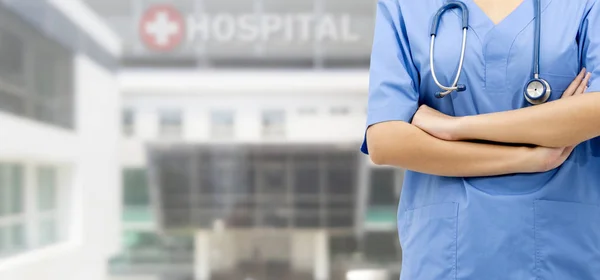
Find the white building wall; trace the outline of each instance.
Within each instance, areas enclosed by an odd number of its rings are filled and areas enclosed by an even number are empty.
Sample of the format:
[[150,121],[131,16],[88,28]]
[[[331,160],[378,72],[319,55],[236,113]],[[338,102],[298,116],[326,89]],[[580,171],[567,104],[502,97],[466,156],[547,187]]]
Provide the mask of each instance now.
[[[132,137],[125,137],[121,143],[123,166],[142,166],[146,164],[145,149],[147,143],[167,141],[160,137],[159,132],[160,110],[176,108],[181,110],[183,120],[181,138],[177,141],[189,143],[265,143],[272,142],[290,144],[317,143],[356,144],[362,140],[366,115],[366,106],[368,86],[368,73],[363,71],[353,72],[256,72],[189,72],[182,73],[167,71],[163,72],[126,72],[119,74],[124,107],[132,109],[134,113],[134,131]],[[234,137],[230,139],[216,139],[211,136],[211,112],[217,110],[234,111]],[[285,111],[285,136],[278,138],[265,138],[261,133],[263,111],[272,109]],[[337,115],[331,111],[339,107],[349,109],[347,114]],[[314,109],[314,114],[303,114],[299,111],[306,109]]]
[[78,126],[81,142],[79,178],[82,188],[87,209],[84,219],[83,234],[84,244],[93,246],[92,252],[98,252],[107,256],[118,252],[120,248],[119,238],[121,234],[120,226],[121,216],[121,174],[119,161],[120,111],[121,106],[118,85],[114,73],[108,72],[85,57],[78,56],[76,60],[76,92],[78,92]]
[[42,249],[32,250],[15,256],[0,260],[0,280],[29,280],[50,279],[73,280],[107,280],[107,263],[109,256],[116,252],[119,244],[120,228],[120,196],[121,190],[119,176],[118,140],[119,126],[118,111],[120,99],[116,80],[114,74],[99,66],[86,57],[77,56],[74,61],[76,108],[76,131],[68,131],[5,115],[0,113],[0,127],[7,133],[3,134],[0,149],[0,159],[7,160],[60,163],[68,166],[71,171],[70,185],[66,201],[60,202],[68,204],[68,210],[61,219],[66,222],[66,241]]

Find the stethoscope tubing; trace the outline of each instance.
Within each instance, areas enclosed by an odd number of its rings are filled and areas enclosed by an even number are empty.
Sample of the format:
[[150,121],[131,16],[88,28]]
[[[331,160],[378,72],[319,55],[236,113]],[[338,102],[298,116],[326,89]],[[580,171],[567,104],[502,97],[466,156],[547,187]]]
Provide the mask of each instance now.
[[462,44],[458,70],[456,74],[455,78],[452,84],[452,86],[448,87],[441,84],[438,79],[435,73],[434,60],[434,51],[435,39],[436,35],[434,34],[431,35],[430,52],[430,66],[433,78],[437,86],[446,91],[438,93],[439,97],[443,97],[459,89],[458,84],[461,75],[464,62],[464,59],[466,48],[467,28],[463,28]]
[[[463,2],[457,1],[451,1],[440,8],[435,15],[432,21],[431,32],[430,51],[429,49],[430,61],[430,67],[433,79],[435,83],[443,92],[436,93],[436,97],[441,98],[455,91],[465,91],[465,85],[457,85],[461,75],[464,62],[468,27],[469,14],[467,6]],[[434,53],[435,40],[442,15],[447,11],[456,7],[462,11],[462,25],[463,31],[461,52],[458,69],[453,82],[449,87],[441,84],[435,72]],[[540,64],[541,26],[541,5],[540,0],[534,0],[535,10],[535,23],[534,46],[534,54],[533,79],[540,80],[539,75]]]

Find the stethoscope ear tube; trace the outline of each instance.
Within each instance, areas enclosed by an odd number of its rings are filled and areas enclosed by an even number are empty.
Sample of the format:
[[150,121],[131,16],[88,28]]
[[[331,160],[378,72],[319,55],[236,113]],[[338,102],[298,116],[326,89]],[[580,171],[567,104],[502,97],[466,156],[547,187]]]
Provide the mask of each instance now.
[[[431,28],[430,57],[430,65],[431,71],[434,81],[438,87],[445,91],[434,94],[438,98],[442,98],[448,95],[454,91],[466,91],[466,85],[458,85],[463,66],[466,47],[466,42],[468,26],[469,12],[467,7],[464,3],[457,1],[453,1],[448,3],[438,10],[433,19]],[[462,27],[463,31],[461,52],[458,70],[451,86],[445,86],[440,83],[435,73],[434,52],[435,40],[441,18],[445,12],[456,7],[462,11]]]
[[433,19],[431,29],[430,35],[437,35],[438,28],[442,15],[448,10],[455,8],[461,9],[462,15],[462,29],[468,29],[468,24],[469,12],[467,6],[462,2],[457,1],[453,1],[448,3],[438,10]]
[[[466,91],[466,85],[458,85],[463,66],[465,53],[469,14],[467,6],[463,2],[455,1],[451,1],[440,8],[434,16],[432,22],[430,36],[431,34],[430,51],[430,68],[433,79],[436,85],[444,91],[435,93],[435,97],[442,98],[455,91]],[[440,83],[435,73],[434,54],[435,39],[437,35],[439,25],[442,15],[447,11],[458,7],[462,12],[462,28],[463,32],[461,53],[458,70],[451,86],[445,86]],[[548,82],[539,76],[541,24],[541,7],[540,0],[535,0],[535,24],[534,47],[534,61],[533,78],[526,86],[524,91],[525,99],[530,103],[534,105],[543,103],[547,101],[551,92],[551,88]]]
[[445,86],[440,83],[435,72],[434,53],[435,39],[436,35],[431,35],[430,52],[430,65],[432,76],[436,85],[444,91],[436,94],[436,97],[441,98],[449,94],[454,91],[466,91],[466,85],[457,85],[461,75],[464,61],[465,52],[466,48],[467,28],[463,28],[463,32],[461,52],[458,69],[454,80],[451,86]]

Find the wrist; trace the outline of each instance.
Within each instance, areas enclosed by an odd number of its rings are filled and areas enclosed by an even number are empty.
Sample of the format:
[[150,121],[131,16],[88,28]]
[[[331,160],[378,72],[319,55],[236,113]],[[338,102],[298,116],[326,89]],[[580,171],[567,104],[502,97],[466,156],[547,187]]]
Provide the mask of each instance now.
[[470,116],[463,116],[461,117],[455,117],[453,121],[453,123],[454,123],[450,132],[451,136],[453,140],[458,141],[468,140],[472,139],[468,134],[469,123],[470,121]]
[[547,161],[546,157],[544,157],[543,153],[540,153],[538,148],[532,147],[520,147],[518,152],[519,154],[519,164],[516,165],[521,168],[516,172],[521,173],[531,173],[544,172],[547,167]]

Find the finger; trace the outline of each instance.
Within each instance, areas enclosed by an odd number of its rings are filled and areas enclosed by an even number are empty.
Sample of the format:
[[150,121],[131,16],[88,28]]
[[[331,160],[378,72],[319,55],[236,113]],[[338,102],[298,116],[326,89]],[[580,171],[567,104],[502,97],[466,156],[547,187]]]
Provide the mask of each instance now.
[[569,86],[563,93],[561,97],[562,98],[566,97],[571,96],[575,93],[576,89],[578,88],[585,76],[586,70],[584,67],[579,74],[577,76],[572,82]]
[[583,80],[579,86],[575,94],[583,94],[585,91],[591,77],[591,73],[588,73]]

